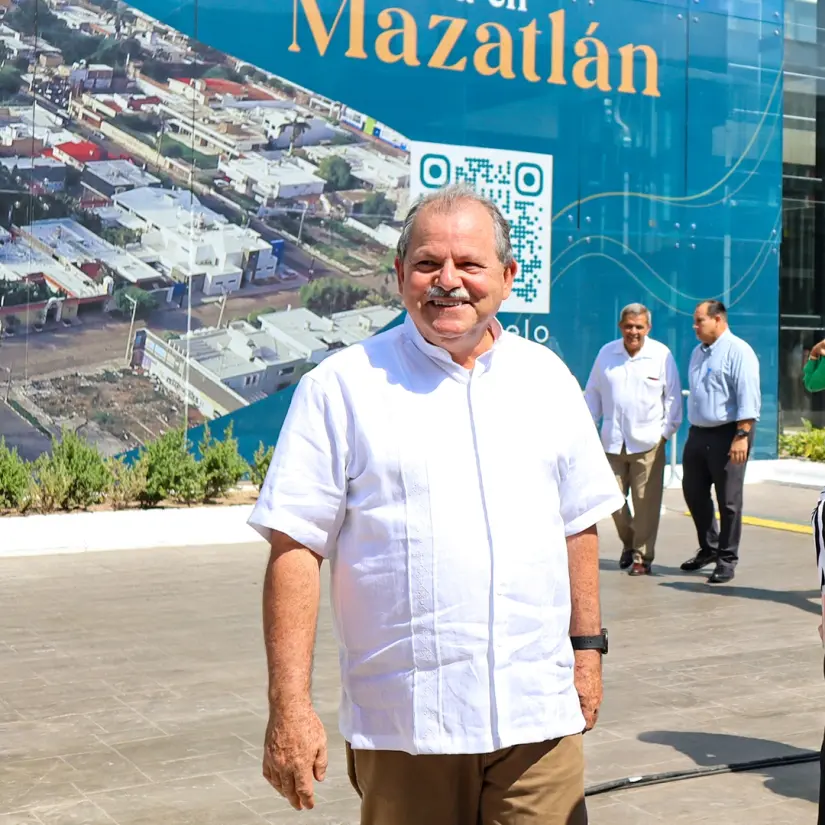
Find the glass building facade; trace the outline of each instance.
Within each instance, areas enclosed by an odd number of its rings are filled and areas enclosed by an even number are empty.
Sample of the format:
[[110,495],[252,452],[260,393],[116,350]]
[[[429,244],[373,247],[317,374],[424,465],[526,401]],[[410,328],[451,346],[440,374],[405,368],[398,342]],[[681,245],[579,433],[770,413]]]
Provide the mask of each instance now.
[[825,336],[825,193],[822,188],[825,177],[825,46],[825,3],[814,0],[787,0],[784,11],[785,46],[783,140],[783,228],[780,275],[780,330],[779,337],[780,369],[779,392],[782,428],[798,427],[805,418],[819,426],[825,425],[825,407],[820,397],[807,394],[801,386],[801,370],[810,348]]

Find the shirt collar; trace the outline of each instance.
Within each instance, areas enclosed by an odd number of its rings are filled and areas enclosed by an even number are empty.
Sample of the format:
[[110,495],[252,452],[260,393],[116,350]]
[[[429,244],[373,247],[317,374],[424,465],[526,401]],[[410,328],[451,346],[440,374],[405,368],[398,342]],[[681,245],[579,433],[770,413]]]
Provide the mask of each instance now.
[[637,354],[632,357],[625,347],[623,338],[619,338],[614,343],[614,353],[618,355],[623,355],[630,360],[638,359],[647,356],[649,350],[648,343],[648,339],[646,338],[642,346]]
[[715,347],[720,342],[727,339],[731,334],[729,327],[711,344],[702,344],[702,351],[706,353],[712,352]]
[[[404,322],[404,333],[413,344],[425,355],[432,360],[437,362],[454,374],[457,370],[468,375],[469,371],[454,362],[451,355],[444,349],[428,342],[421,334],[411,317],[407,312]],[[487,363],[500,342],[503,331],[503,327],[497,318],[493,317],[490,322],[489,328],[493,335],[493,346],[478,358],[477,362]]]

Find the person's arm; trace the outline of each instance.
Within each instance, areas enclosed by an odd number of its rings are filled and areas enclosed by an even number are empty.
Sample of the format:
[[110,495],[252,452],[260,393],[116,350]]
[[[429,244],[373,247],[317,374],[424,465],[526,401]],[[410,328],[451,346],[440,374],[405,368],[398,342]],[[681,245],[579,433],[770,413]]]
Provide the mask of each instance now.
[[602,369],[600,363],[600,357],[597,356],[590,373],[584,392],[584,398],[593,421],[597,426],[603,415],[603,409],[600,386],[600,378],[602,373]]
[[666,356],[665,365],[664,425],[663,436],[665,440],[669,440],[679,430],[683,417],[683,406],[681,384],[677,365],[672,354],[668,351]]
[[263,593],[263,622],[269,684],[268,691],[270,706],[282,711],[311,703],[310,689],[313,653],[320,598],[320,567],[324,559],[285,534],[277,531],[272,533],[270,558],[265,573]]
[[312,375],[308,375],[301,379],[290,405],[264,485],[249,521],[270,543],[271,550],[263,587],[263,623],[268,672],[269,719],[264,742],[263,776],[297,809],[314,807],[313,778],[323,780],[327,764],[326,733],[313,708],[310,691],[313,649],[319,604],[321,561],[332,553],[346,511],[347,417],[339,399],[332,402]]
[[270,558],[265,575],[263,593],[263,623],[268,672],[270,718],[265,739],[264,776],[296,809],[312,809],[314,805],[313,778],[319,782],[324,780],[328,763],[326,734],[311,702],[311,679],[314,645],[320,598],[320,569],[322,558],[286,535],[276,531],[272,533]]
[[810,392],[816,392],[825,390],[825,360],[822,356],[825,349],[825,341],[821,341],[810,351],[809,358],[803,367],[803,384],[806,390]]
[[[597,528],[594,526],[567,538],[568,563],[571,597],[570,636],[598,636],[601,632],[601,621],[599,579],[599,552]],[[597,650],[576,650],[575,654],[575,673],[574,678],[587,730],[595,725],[603,696],[601,652]]]
[[[742,347],[732,353],[732,360],[731,364],[737,403],[737,429],[751,434],[760,415],[761,399],[759,363],[754,351],[749,347]],[[751,435],[734,436],[729,454],[733,464],[741,464],[747,461]]]
[[[604,452],[597,432],[590,422],[585,402],[572,375],[567,370],[557,378],[559,402],[567,409],[566,448],[559,457],[559,505],[566,535],[571,598],[570,635],[600,635],[598,539],[596,525],[600,520],[610,516],[624,505],[624,500]],[[575,656],[575,683],[587,730],[595,724],[602,697],[601,654],[597,651],[576,651]]]

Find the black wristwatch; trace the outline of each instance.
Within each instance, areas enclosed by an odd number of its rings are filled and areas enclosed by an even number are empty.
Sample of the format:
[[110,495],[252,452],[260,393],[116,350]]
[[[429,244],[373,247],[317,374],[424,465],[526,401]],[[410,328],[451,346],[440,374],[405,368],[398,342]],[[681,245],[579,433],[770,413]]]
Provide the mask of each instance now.
[[736,430],[735,435],[736,438],[746,438],[750,436],[750,431],[740,428]]
[[570,636],[571,643],[574,650],[597,650],[603,655],[607,655],[608,651],[608,632],[606,628],[601,628],[601,635],[587,636]]

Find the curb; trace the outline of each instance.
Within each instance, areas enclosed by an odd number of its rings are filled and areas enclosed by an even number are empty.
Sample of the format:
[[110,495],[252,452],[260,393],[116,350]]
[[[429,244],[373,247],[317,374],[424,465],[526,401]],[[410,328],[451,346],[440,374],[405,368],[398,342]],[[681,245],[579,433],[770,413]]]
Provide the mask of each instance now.
[[252,505],[231,505],[225,506],[71,513],[63,514],[3,517],[0,523],[0,558],[175,547],[264,544],[261,536],[246,524],[252,510]]

